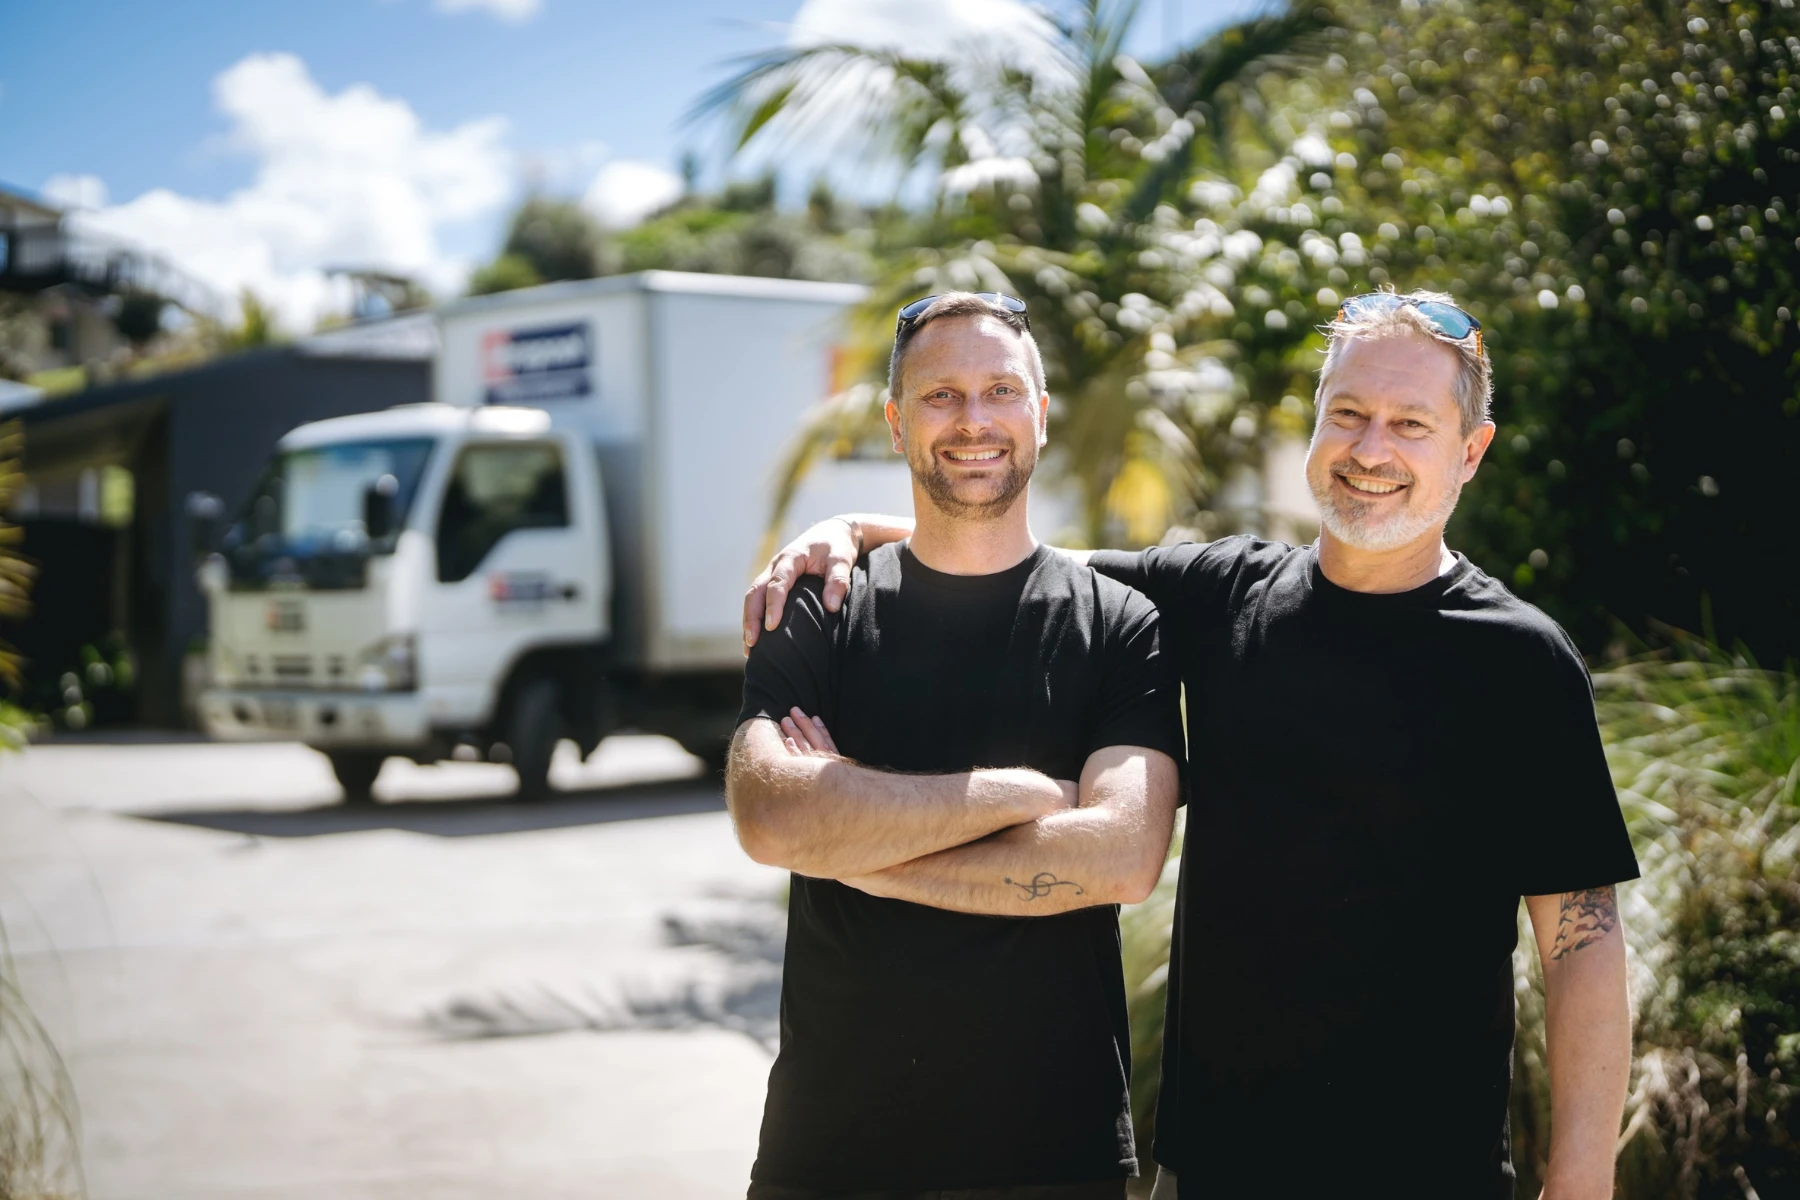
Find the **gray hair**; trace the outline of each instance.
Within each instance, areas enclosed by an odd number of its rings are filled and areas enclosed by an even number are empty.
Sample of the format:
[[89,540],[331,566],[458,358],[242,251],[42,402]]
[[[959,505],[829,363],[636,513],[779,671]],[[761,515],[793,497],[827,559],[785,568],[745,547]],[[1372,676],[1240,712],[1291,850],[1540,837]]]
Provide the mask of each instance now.
[[1024,344],[1033,376],[1034,400],[1046,391],[1046,379],[1041,351],[1022,315],[970,292],[946,292],[936,298],[927,309],[897,332],[890,360],[889,377],[889,395],[897,402],[901,399],[898,386],[901,379],[905,354],[911,343],[926,325],[938,319],[965,316],[991,316],[1001,321],[1018,335]]
[[[1452,349],[1458,355],[1458,370],[1452,391],[1460,413],[1461,435],[1466,436],[1490,417],[1492,391],[1491,362],[1481,348],[1478,336],[1455,340],[1435,329],[1427,318],[1414,305],[1396,305],[1389,308],[1366,308],[1356,316],[1341,315],[1322,327],[1328,338],[1325,360],[1321,368],[1315,398],[1322,395],[1329,378],[1339,364],[1346,346],[1353,340],[1371,340],[1414,333],[1428,337]],[[1417,289],[1405,295],[1410,299],[1457,305],[1451,295]]]

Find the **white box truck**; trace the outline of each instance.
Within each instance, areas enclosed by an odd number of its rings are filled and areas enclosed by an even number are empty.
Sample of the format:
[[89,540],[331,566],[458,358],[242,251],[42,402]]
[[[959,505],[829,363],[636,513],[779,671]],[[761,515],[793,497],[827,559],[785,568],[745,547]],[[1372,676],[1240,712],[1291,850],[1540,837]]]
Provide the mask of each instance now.
[[[863,292],[847,285],[651,272],[462,300],[441,309],[433,402],[306,424],[285,436],[250,501],[199,571],[210,609],[210,684],[199,701],[203,726],[217,738],[293,737],[327,753],[348,800],[364,802],[386,757],[428,762],[471,755],[512,763],[525,798],[544,794],[552,747],[566,737],[587,754],[614,729],[667,733],[717,768],[737,710],[742,676],[740,598],[762,548],[776,468],[803,412],[827,394],[844,312]],[[868,508],[906,511],[910,494],[902,460],[827,462],[807,484],[795,515]]]

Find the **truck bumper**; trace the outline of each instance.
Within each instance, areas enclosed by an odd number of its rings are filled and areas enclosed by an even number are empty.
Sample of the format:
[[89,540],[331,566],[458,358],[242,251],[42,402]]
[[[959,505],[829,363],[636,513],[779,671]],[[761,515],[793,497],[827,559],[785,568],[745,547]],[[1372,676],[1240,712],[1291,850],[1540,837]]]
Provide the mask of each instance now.
[[202,726],[211,737],[227,740],[287,738],[318,746],[391,747],[422,744],[431,737],[425,702],[421,693],[290,691],[211,688],[201,693],[199,708]]

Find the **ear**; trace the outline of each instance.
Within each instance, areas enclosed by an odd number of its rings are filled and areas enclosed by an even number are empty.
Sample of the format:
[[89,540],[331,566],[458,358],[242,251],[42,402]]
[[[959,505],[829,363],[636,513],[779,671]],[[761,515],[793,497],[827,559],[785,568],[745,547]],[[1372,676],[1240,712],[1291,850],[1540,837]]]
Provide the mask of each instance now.
[[1462,469],[1462,482],[1466,483],[1473,477],[1497,431],[1495,423],[1491,421],[1484,421],[1465,439]]
[[1050,400],[1049,394],[1046,390],[1039,398],[1039,411],[1037,419],[1038,433],[1037,443],[1040,449],[1047,444],[1047,430],[1048,408]]
[[890,430],[893,452],[904,455],[905,451],[903,436],[903,425],[899,408],[891,396],[884,406],[884,414]]

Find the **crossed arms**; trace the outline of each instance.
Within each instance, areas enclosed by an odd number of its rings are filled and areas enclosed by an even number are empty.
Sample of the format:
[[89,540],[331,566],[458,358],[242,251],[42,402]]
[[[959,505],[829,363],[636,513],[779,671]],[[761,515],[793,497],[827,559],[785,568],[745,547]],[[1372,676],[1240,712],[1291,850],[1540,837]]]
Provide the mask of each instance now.
[[1096,904],[1140,902],[1154,888],[1167,855],[1178,791],[1178,768],[1167,754],[1138,746],[1107,746],[1088,756],[1079,783],[1059,781],[1027,768],[999,768],[940,775],[899,774],[865,767],[839,755],[824,724],[796,709],[779,724],[763,717],[746,721],[736,730],[727,775],[727,802],[743,846],[752,859],[814,877],[836,879],[870,894],[968,913],[1023,916],[1050,915]]
[[[1524,897],[1543,964],[1546,999],[1546,1031],[1554,1128],[1543,1200],[1611,1196],[1614,1153],[1630,1070],[1631,1026],[1622,931],[1613,887]],[[1063,833],[1101,845],[1105,838],[1081,823],[1092,820],[1115,834],[1130,817],[1086,813],[1086,805],[1106,791],[1100,752],[1088,761],[1080,787],[1081,809],[1061,808],[950,849],[937,848],[901,865],[872,871],[858,864],[847,881],[877,894],[897,894],[946,907],[964,907],[941,896],[994,898],[993,877],[1031,882],[1037,870],[1050,869],[1055,879],[1086,882],[1074,858],[1037,858],[1040,851],[1059,849]],[[855,514],[819,522],[782,549],[745,593],[745,648],[778,624],[788,595],[801,575],[824,576],[823,600],[826,610],[836,612],[849,588],[850,571],[860,553],[912,533],[907,518]],[[1143,817],[1154,830],[1158,864],[1167,846],[1169,817],[1148,806]],[[938,786],[971,788],[986,771],[939,779]],[[968,911],[1027,911],[1029,903],[999,894],[1012,908],[972,908]],[[788,743],[772,722],[761,722],[774,745]],[[1042,802],[1049,795],[1040,783],[1032,794]],[[1164,756],[1136,750],[1169,766]],[[1084,897],[1057,897],[1065,905]],[[914,888],[910,894],[879,888]]]

